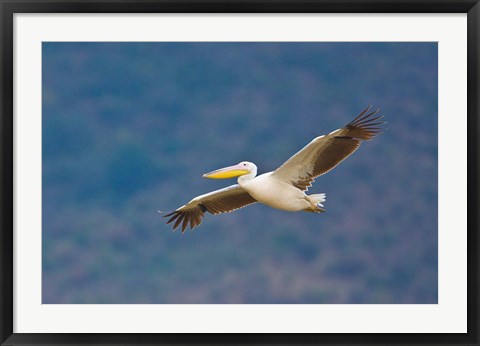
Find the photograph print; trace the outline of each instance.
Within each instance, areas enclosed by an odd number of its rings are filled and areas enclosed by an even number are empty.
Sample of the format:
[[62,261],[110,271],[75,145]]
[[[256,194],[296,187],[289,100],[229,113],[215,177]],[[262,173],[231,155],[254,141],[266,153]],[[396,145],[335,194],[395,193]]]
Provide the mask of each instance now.
[[42,42],[42,304],[438,304],[438,44],[434,42]]

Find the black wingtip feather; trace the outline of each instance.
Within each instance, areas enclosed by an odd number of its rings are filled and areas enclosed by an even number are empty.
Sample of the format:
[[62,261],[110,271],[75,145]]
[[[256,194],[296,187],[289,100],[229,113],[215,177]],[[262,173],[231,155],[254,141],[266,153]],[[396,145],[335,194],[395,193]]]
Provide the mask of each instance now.
[[187,210],[182,210],[184,209],[177,210],[170,212],[162,217],[170,217],[165,224],[169,224],[173,222],[172,230],[175,230],[181,226],[182,232],[183,234],[189,226],[191,230],[192,230],[201,224],[204,213],[207,209],[204,205],[199,205],[200,207],[196,211],[191,209]]
[[[370,105],[362,111],[359,115],[352,120],[350,124],[355,122],[364,116],[365,113],[369,112],[372,107],[372,105]],[[368,118],[368,115],[367,116]]]
[[369,140],[373,138],[378,134],[382,133],[384,122],[379,120],[383,118],[383,115],[375,116],[380,110],[379,108],[370,113],[371,106],[366,109],[345,127],[349,130],[349,136],[359,139],[364,140]]
[[[174,230],[178,227],[183,218],[183,216],[179,217],[178,218],[175,222],[174,226],[173,227]],[[180,213],[177,214],[180,215]]]
[[187,227],[189,222],[189,219],[185,214],[183,218],[182,229],[182,233],[184,233],[186,228]]
[[175,219],[179,217],[180,214],[178,213],[172,213],[169,215],[173,215],[166,223],[168,224],[175,220]]

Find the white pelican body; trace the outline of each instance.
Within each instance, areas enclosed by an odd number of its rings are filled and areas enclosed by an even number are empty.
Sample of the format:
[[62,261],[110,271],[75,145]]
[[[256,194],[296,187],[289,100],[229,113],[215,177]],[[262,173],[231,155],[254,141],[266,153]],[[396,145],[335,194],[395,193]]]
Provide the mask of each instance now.
[[233,166],[223,168],[203,175],[204,178],[222,179],[238,177],[238,184],[202,195],[195,198],[185,205],[164,216],[170,218],[167,223],[175,221],[173,228],[176,229],[182,222],[182,233],[189,224],[191,229],[199,225],[206,211],[212,214],[217,214],[230,212],[254,203],[259,202],[274,208],[287,211],[302,211],[318,213],[325,211],[323,204],[325,197],[325,193],[309,195],[305,194],[315,178],[328,172],[357,150],[363,140],[370,140],[380,132],[383,122],[378,122],[381,116],[373,117],[378,111],[368,113],[370,106],[347,125],[326,135],[317,137],[276,170],[257,176],[257,166],[250,162],[245,161]]
[[[312,207],[312,204],[305,193],[291,184],[274,177],[273,172],[268,172],[252,179],[241,179],[241,176],[238,180],[239,185],[249,193],[254,198],[259,202],[274,208],[286,211],[302,211]],[[323,200],[313,204],[315,205],[324,201]],[[321,211],[319,207],[317,211]]]

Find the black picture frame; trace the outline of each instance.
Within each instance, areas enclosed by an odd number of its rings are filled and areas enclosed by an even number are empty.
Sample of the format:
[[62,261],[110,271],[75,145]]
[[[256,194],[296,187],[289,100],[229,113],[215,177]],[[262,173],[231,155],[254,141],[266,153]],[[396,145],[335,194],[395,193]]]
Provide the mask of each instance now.
[[[296,1],[292,0],[248,1],[163,1],[159,0],[79,1],[53,0],[27,1],[0,0],[1,32],[1,153],[1,189],[2,195],[0,213],[2,228],[0,235],[1,248],[0,263],[1,273],[0,340],[2,345],[59,345],[89,344],[102,345],[112,344],[119,345],[219,344],[418,344],[478,345],[479,315],[479,273],[478,200],[479,178],[478,174],[479,122],[479,60],[479,28],[480,6],[478,0],[403,0],[325,0]],[[13,286],[13,206],[14,202],[13,183],[14,179],[13,162],[14,157],[13,134],[14,125],[13,112],[13,18],[15,13],[158,13],[377,13],[467,13],[468,69],[468,214],[468,308],[467,312],[468,332],[464,334],[441,333],[363,334],[358,333],[346,334],[191,334],[121,334],[99,333],[56,334],[48,333],[29,334],[13,332],[14,311],[13,306],[14,291]]]

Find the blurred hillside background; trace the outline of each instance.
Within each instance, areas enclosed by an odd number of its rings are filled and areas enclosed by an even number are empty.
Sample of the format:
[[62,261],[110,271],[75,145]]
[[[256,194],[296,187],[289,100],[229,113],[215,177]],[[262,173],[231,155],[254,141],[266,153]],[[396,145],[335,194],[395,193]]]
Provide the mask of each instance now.
[[[42,303],[437,303],[437,43],[43,43],[43,222]],[[310,193],[327,193],[326,214],[289,213],[256,204],[233,213],[217,216],[207,214],[201,226],[192,232],[173,232],[156,210],[171,211],[198,195],[233,184],[235,180],[208,180],[201,177],[206,172],[245,160],[256,163],[261,173],[273,170],[317,136],[345,125],[370,104],[380,109],[388,122],[388,131],[366,144],[329,174],[318,178]]]

